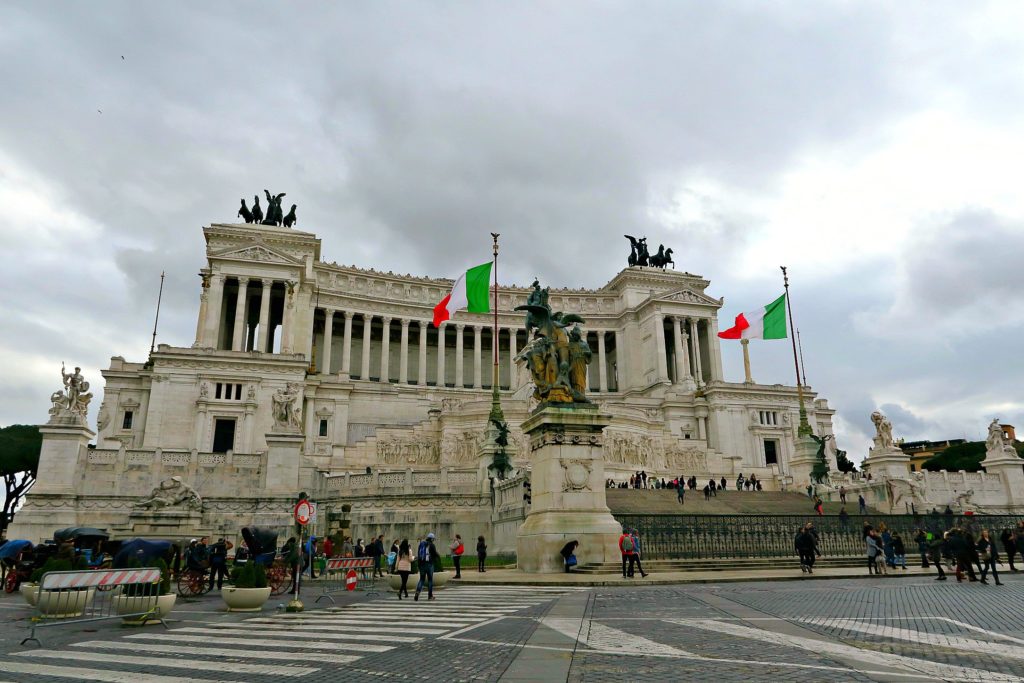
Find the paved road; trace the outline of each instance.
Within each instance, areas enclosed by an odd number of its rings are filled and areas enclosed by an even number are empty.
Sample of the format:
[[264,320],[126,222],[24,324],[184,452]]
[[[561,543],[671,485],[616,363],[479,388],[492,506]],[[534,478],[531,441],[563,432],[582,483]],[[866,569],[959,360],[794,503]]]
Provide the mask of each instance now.
[[455,586],[438,592],[437,601],[399,601],[393,596],[344,596],[338,606],[313,609],[296,616],[269,609],[258,616],[224,615],[218,597],[209,597],[178,606],[170,631],[160,627],[124,628],[106,622],[41,630],[41,648],[21,648],[28,611],[18,595],[0,598],[0,681],[96,681],[154,683],[222,681],[477,681],[773,681],[1024,681],[1024,575],[1009,575],[1003,587],[937,582],[924,577],[770,583],[742,583],[618,588]]

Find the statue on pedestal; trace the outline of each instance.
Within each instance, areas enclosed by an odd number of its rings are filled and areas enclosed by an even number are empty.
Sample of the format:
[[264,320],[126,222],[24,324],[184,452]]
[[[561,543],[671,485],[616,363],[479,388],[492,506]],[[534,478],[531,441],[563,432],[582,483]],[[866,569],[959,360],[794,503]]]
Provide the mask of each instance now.
[[892,432],[892,424],[880,411],[874,411],[871,415],[871,419],[876,429],[876,435],[873,440],[877,448],[882,451],[891,451],[895,449]]
[[163,481],[153,490],[148,498],[138,503],[138,507],[157,509],[167,507],[185,506],[190,509],[201,510],[203,506],[201,497],[192,487],[184,483],[180,476],[175,476]]
[[553,312],[548,302],[548,290],[540,288],[539,283],[535,280],[534,289],[525,305],[519,306],[514,310],[527,311],[527,333],[533,332],[533,338],[516,357],[516,362],[529,368],[535,385],[534,398],[543,403],[590,403],[585,395],[587,374],[586,367],[591,359],[591,353],[578,326],[570,336],[565,328],[574,323],[585,323],[584,319],[578,315]]
[[812,433],[810,437],[814,442],[818,444],[818,449],[816,455],[816,460],[811,472],[811,479],[813,483],[827,484],[829,477],[829,468],[827,459],[825,453],[828,441],[833,439],[832,435],[827,435],[820,437]]
[[1017,457],[1016,450],[1008,443],[1003,430],[997,418],[993,419],[988,428],[988,435],[986,439],[986,458],[992,458]]
[[296,382],[289,382],[285,387],[275,392],[272,398],[273,404],[273,417],[276,431],[287,432],[294,432],[301,431],[301,424],[300,417],[301,411],[298,402],[301,391],[301,384]]
[[67,373],[63,362],[61,371],[64,390],[55,392],[51,396],[52,407],[49,411],[51,421],[63,418],[69,418],[85,424],[87,416],[87,409],[93,395],[89,391],[90,385],[82,376],[80,367],[76,367],[72,373]]

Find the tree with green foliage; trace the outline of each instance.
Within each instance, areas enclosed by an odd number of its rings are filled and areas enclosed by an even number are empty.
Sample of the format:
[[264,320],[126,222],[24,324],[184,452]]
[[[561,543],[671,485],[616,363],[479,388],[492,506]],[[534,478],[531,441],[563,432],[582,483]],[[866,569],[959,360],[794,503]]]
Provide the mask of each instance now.
[[856,465],[848,458],[847,450],[837,450],[836,458],[838,470],[843,473],[852,473],[857,471]]
[[[938,471],[942,470],[976,472],[982,470],[982,462],[986,455],[986,445],[984,441],[976,441],[952,445],[923,463],[922,468],[931,471]],[[1024,457],[1024,443],[1014,441],[1013,445],[1019,456]]]
[[42,440],[38,427],[31,425],[11,425],[0,429],[0,474],[3,478],[5,489],[2,512],[0,516],[0,532],[5,530],[12,519],[15,511],[36,480]]

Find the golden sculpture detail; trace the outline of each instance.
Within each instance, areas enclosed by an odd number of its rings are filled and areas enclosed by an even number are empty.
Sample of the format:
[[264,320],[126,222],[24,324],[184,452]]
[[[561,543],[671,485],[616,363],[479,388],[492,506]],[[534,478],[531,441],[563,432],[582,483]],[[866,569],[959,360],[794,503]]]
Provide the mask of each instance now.
[[526,304],[515,309],[527,312],[526,325],[528,335],[532,332],[532,338],[515,359],[518,364],[526,366],[530,371],[535,385],[534,398],[543,403],[590,403],[586,397],[587,379],[587,366],[591,360],[591,351],[578,325],[570,331],[566,329],[574,323],[585,323],[584,319],[578,315],[552,311],[548,302],[549,290],[540,288],[539,282],[535,280]]

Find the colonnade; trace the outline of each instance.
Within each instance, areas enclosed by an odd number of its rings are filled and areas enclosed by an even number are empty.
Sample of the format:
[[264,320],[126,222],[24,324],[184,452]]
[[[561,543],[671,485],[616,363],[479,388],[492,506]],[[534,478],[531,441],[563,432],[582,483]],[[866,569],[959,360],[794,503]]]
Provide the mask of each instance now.
[[[712,318],[702,318],[680,315],[666,315],[658,313],[655,320],[656,334],[656,343],[659,357],[658,370],[659,379],[681,385],[697,386],[705,384],[708,380],[722,379],[717,332],[717,322]],[[672,332],[673,351],[672,353],[673,365],[670,377],[668,365],[667,341],[665,337],[666,320]],[[710,362],[710,367],[704,368],[705,355]]]
[[[447,386],[482,389],[490,385],[495,341],[493,337],[484,355],[484,331],[492,329],[490,325],[445,321],[436,331],[435,342],[431,347],[428,336],[432,321],[412,318],[395,318],[390,316],[320,307],[316,310],[323,313],[324,328],[318,351],[317,372],[323,374],[340,374],[387,383]],[[498,328],[498,342],[502,349],[502,375],[507,371],[510,387],[515,389],[518,372],[515,360],[524,329],[504,326]],[[608,351],[605,338],[608,331],[591,331],[597,338],[597,348],[592,350],[597,368],[597,391],[609,392]],[[381,324],[378,376],[373,378],[371,363],[372,342],[376,341],[373,328],[375,321]],[[352,362],[353,324],[357,317],[362,324],[361,357],[356,364]],[[339,364],[334,341],[336,323],[340,317],[344,322]],[[412,364],[411,341],[418,337],[415,378],[410,371]],[[390,377],[392,352],[398,352],[398,377]],[[454,382],[449,381],[448,352],[454,349]],[[465,351],[467,344],[471,344],[472,350],[468,364]],[[398,349],[392,338],[394,331],[399,331]],[[433,367],[428,363],[434,359]],[[453,330],[455,339],[451,340]]]
[[[239,276],[228,277],[222,274],[205,275],[196,336],[196,345],[235,351],[250,351],[273,352],[272,325],[277,322],[281,327],[280,348],[282,352],[290,352],[291,310],[288,306],[281,306],[280,320],[272,321],[271,301],[273,288],[276,283],[284,284],[284,280]],[[237,295],[233,312],[227,309],[226,283],[229,279],[237,281]],[[251,325],[253,313],[250,291],[260,290],[258,321]],[[227,334],[229,319],[232,332],[229,340]]]

